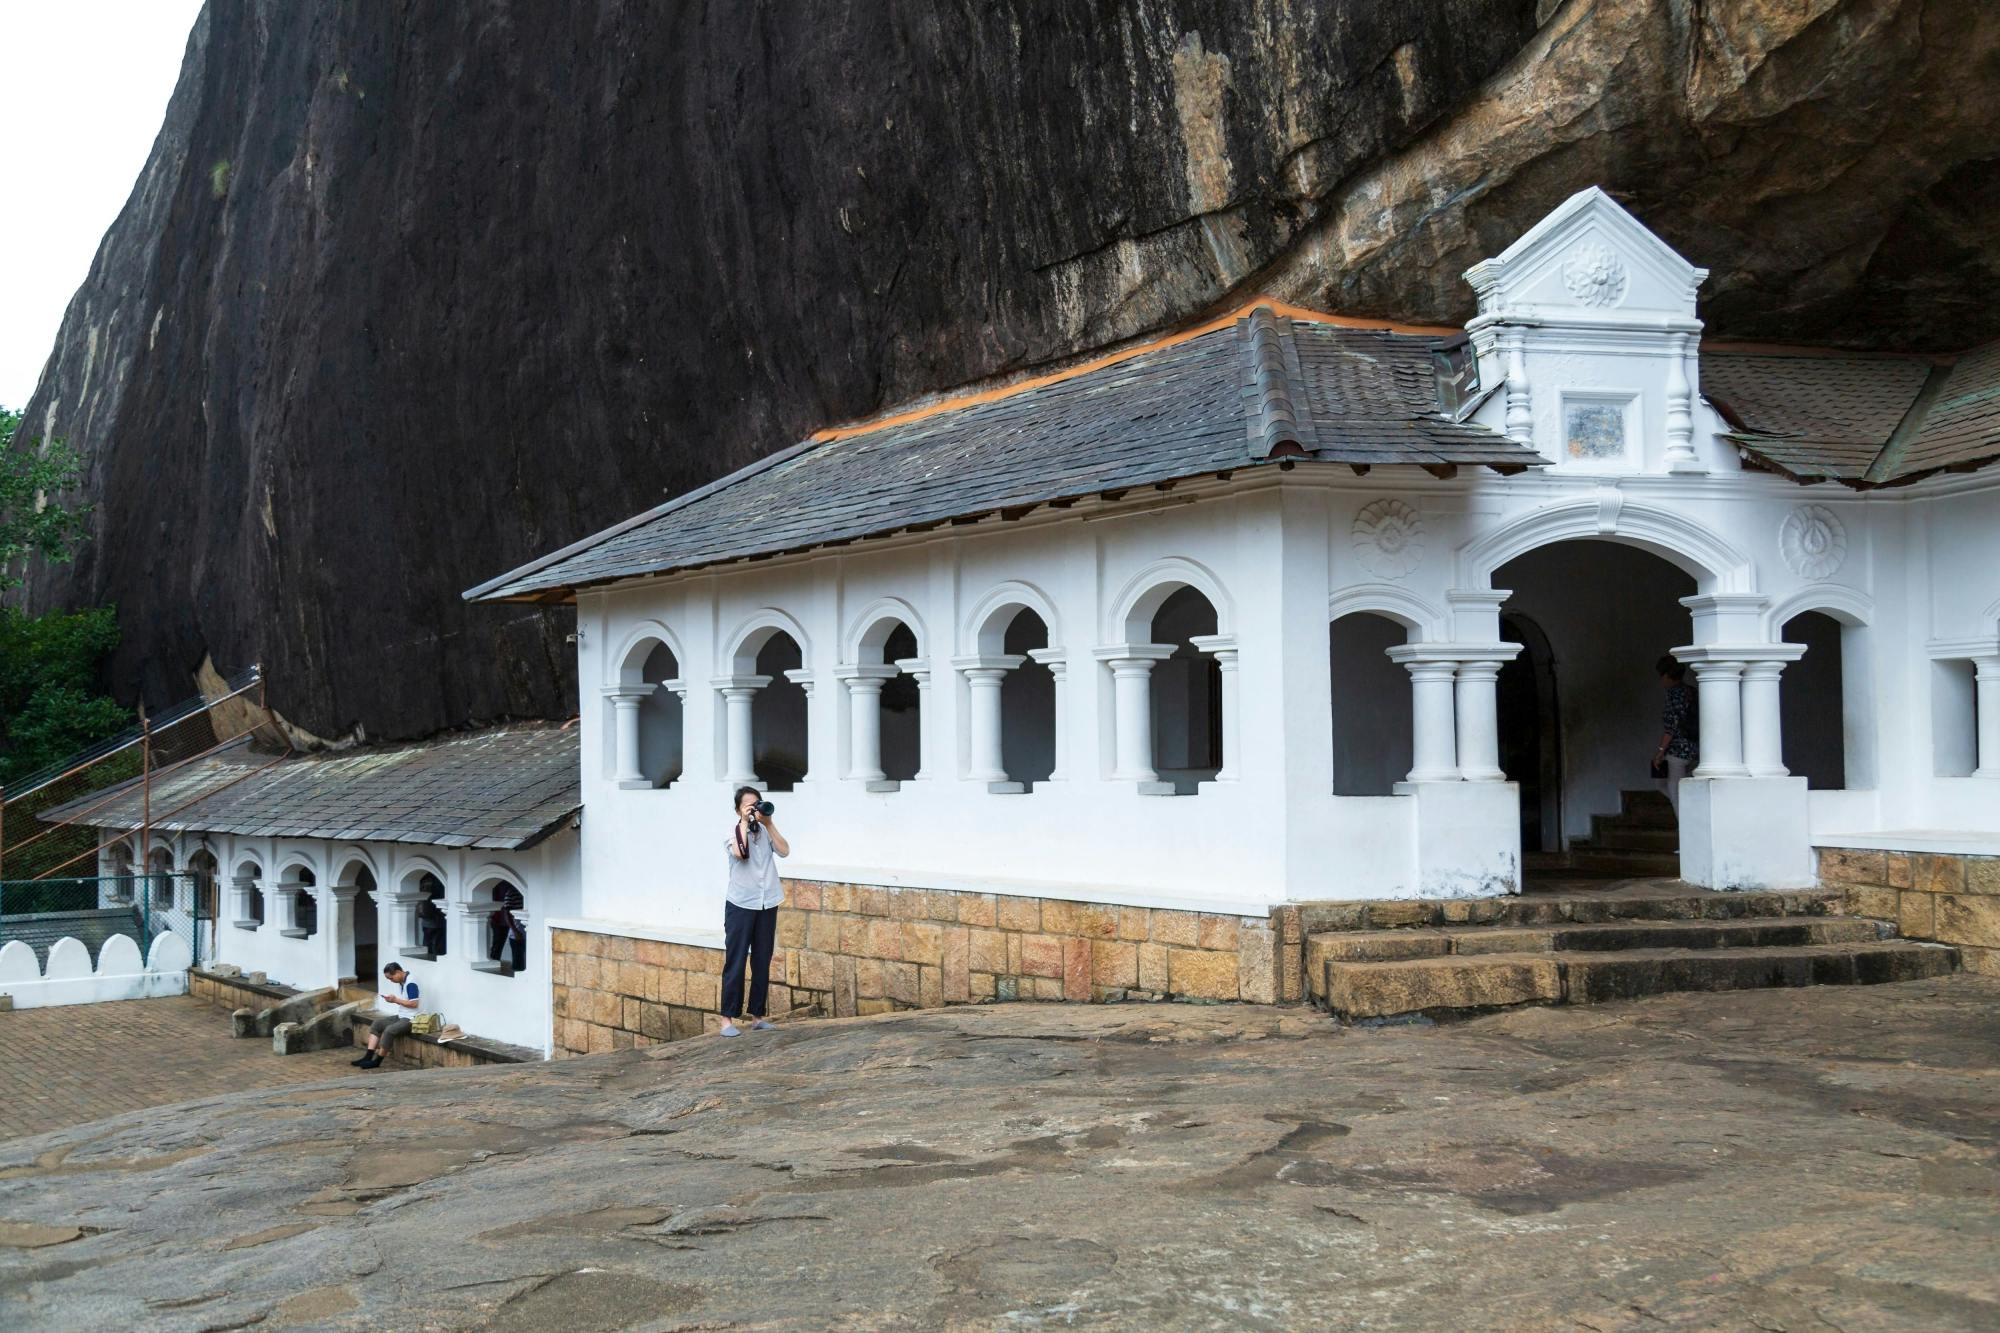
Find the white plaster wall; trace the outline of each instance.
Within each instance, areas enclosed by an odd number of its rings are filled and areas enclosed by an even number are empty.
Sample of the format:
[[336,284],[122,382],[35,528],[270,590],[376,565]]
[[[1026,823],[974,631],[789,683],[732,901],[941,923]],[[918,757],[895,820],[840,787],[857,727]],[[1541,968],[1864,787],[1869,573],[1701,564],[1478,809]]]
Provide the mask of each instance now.
[[[1674,562],[1694,595],[1741,594],[1748,605],[1699,623],[1661,587],[1634,588],[1654,567],[1635,557],[1539,554],[1541,606],[1521,605],[1558,639],[1570,753],[1569,832],[1583,833],[1590,813],[1615,811],[1620,789],[1641,786],[1659,709],[1651,658],[1686,642],[1764,642],[1798,610],[1830,608],[1854,622],[1842,666],[1851,683],[1845,744],[1875,747],[1878,788],[1905,781],[1897,818],[1985,827],[1972,780],[1913,779],[1911,728],[1930,715],[1924,672],[1886,670],[1882,662],[1935,636],[1898,618],[1909,595],[1876,597],[1883,574],[1924,594],[1929,572],[1900,556],[1902,533],[1934,502],[1919,490],[1862,496],[1735,470],[1722,476],[1353,477],[1307,468],[1151,497],[1147,509],[1083,503],[1065,514],[947,530],[878,547],[638,584],[582,598],[579,670],[587,686],[605,680],[604,643],[622,644],[642,621],[671,625],[698,681],[726,673],[732,642],[762,618],[797,626],[812,682],[810,781],[779,801],[779,821],[796,846],[790,873],[890,883],[989,883],[1016,891],[1145,900],[1210,899],[1251,906],[1292,898],[1415,894],[1422,833],[1411,796],[1333,797],[1329,616],[1363,609],[1396,616],[1416,644],[1462,638],[1449,594],[1493,587],[1493,568],[1551,541],[1624,543]],[[1240,652],[1238,780],[1179,797],[1145,797],[1109,779],[1114,751],[1111,674],[1090,650],[1124,639],[1116,608],[1148,571],[1212,582]],[[697,687],[687,696],[687,734],[711,739],[691,748],[687,775],[667,791],[615,791],[600,753],[585,757],[584,914],[696,930],[719,921],[729,794],[719,779],[725,731],[716,691]],[[1063,761],[1069,778],[1003,797],[966,780],[968,687],[948,659],[977,650],[972,612],[1003,584],[1022,585],[1047,603],[1053,643],[1068,650]],[[917,632],[932,673],[924,729],[927,778],[892,793],[867,793],[848,780],[846,695],[833,669],[847,661],[866,609],[893,605]],[[1780,533],[1803,506],[1834,516],[1845,550],[1838,569],[1806,575],[1788,563]],[[1387,500],[1413,515],[1421,550],[1388,574],[1355,534],[1362,513]],[[1812,826],[1881,822],[1877,790],[1812,792]],[[1988,590],[1956,589],[1952,606],[1982,607],[2000,597],[1991,577],[1960,578]],[[1984,496],[1957,518],[1973,546]],[[586,748],[608,733],[587,715]],[[585,714],[604,705],[587,687]]]
[[[337,985],[343,974],[332,883],[359,863],[367,865],[374,876],[379,966],[402,960],[419,982],[425,1011],[436,1010],[471,1034],[546,1051],[551,1048],[548,919],[576,915],[580,900],[577,832],[566,828],[525,853],[364,842],[247,838],[217,834],[207,839],[221,865],[218,961],[267,974],[274,981],[304,990]],[[523,890],[529,925],[526,970],[511,977],[473,970],[472,963],[487,960],[483,918],[471,921],[456,907],[491,877],[503,875]],[[398,957],[406,941],[398,939],[388,897],[395,885],[426,870],[438,876],[446,888],[447,953],[434,961]],[[315,871],[320,930],[307,940],[283,937],[272,891],[282,871],[300,863]],[[265,920],[257,930],[238,928],[231,878],[242,865],[256,865],[267,889]]]

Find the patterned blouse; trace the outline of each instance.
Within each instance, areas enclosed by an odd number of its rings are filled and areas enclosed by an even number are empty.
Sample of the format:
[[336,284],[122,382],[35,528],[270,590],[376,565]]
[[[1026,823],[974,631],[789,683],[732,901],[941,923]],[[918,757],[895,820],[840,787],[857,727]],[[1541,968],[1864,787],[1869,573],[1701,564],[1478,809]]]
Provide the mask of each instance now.
[[1669,686],[1666,691],[1666,700],[1662,717],[1662,730],[1671,738],[1666,750],[1667,755],[1692,762],[1697,758],[1696,717],[1696,691],[1691,687],[1683,683]]

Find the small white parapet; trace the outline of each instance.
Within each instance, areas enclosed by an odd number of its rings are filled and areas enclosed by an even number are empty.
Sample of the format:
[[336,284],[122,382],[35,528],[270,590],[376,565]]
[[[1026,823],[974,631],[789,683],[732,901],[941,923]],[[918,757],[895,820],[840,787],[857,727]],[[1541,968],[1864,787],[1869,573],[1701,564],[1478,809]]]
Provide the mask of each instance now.
[[17,939],[0,946],[0,995],[9,996],[15,1009],[85,1004],[186,994],[188,987],[188,971],[192,961],[188,944],[178,935],[167,933],[155,938],[149,956],[142,959],[139,946],[127,935],[112,935],[102,944],[94,969],[86,946],[76,938],[64,937],[50,946],[46,968],[42,967],[32,946]]

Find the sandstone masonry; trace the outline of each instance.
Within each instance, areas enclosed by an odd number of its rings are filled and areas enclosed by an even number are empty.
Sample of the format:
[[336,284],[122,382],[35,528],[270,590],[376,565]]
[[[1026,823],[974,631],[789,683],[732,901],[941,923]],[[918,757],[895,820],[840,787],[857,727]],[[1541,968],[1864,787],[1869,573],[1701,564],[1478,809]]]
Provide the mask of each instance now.
[[1818,850],[1818,873],[1823,884],[1844,890],[1846,912],[1894,922],[1905,937],[1957,945],[1965,971],[2000,977],[2000,857],[1835,848]]
[[[838,1016],[1005,1000],[1097,1001],[1179,999],[1265,1003],[1300,998],[1298,911],[1281,908],[1269,918],[1002,895],[789,880],[772,965],[770,1011],[775,1018],[801,1011]],[[553,931],[554,1043],[558,1053],[577,1054],[641,1046],[700,1034],[712,1027],[720,998],[720,949],[567,929]]]

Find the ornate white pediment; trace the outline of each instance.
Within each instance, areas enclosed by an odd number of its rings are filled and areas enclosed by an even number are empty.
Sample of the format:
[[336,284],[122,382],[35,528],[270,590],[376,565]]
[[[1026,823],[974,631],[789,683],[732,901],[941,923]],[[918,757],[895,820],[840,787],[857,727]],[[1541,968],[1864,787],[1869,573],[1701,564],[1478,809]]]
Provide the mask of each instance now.
[[1503,251],[1468,270],[1466,276],[1478,295],[1480,313],[1473,326],[1498,321],[1548,321],[1588,325],[1696,329],[1696,293],[1708,271],[1691,265],[1600,189],[1591,187],[1574,195]]

